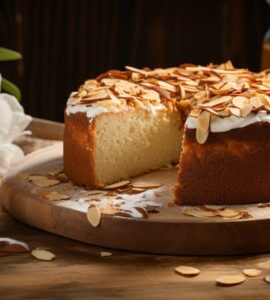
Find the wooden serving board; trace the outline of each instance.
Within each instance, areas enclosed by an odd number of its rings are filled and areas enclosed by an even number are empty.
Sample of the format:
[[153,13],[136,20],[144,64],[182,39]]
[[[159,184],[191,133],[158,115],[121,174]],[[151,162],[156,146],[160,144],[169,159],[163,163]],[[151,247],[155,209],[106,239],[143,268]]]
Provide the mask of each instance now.
[[[62,163],[62,143],[35,152],[27,156],[24,162],[9,172],[0,190],[1,200],[5,209],[17,219],[24,223],[49,232],[91,244],[112,248],[162,254],[201,255],[226,255],[260,253],[270,251],[270,207],[261,208],[255,205],[233,207],[233,209],[248,211],[252,216],[246,219],[230,220],[225,220],[221,218],[198,218],[184,215],[182,210],[187,208],[167,205],[172,201],[172,188],[175,182],[176,172],[174,168],[150,173],[139,177],[140,181],[148,181],[163,183],[160,187],[146,191],[145,193],[133,195],[121,195],[131,202],[140,200],[154,202],[160,205],[158,213],[149,214],[147,219],[124,217],[112,215],[103,215],[99,227],[94,227],[88,222],[86,214],[90,202],[83,200],[88,191],[73,185],[69,182],[46,188],[40,188],[34,185],[21,175],[22,173],[45,174],[60,167]],[[45,198],[43,194],[50,191],[57,191],[71,196],[70,200],[56,201],[51,201]],[[102,201],[111,201],[111,197],[103,196]]]

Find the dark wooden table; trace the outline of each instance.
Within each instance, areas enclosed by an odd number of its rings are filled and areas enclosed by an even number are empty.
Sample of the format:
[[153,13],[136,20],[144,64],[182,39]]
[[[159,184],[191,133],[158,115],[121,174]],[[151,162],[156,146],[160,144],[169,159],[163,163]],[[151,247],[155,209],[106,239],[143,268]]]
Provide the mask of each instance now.
[[[25,225],[15,220],[0,208],[0,236],[17,239],[28,243],[31,248],[40,247],[51,251],[56,254],[56,259],[51,262],[44,262],[34,259],[29,253],[21,254],[0,254],[0,299],[201,299],[253,299],[270,299],[270,285],[263,281],[263,277],[270,274],[270,263],[266,263],[270,258],[270,254],[245,256],[223,257],[165,256],[111,250],[85,244],[47,233]],[[254,278],[247,278],[243,284],[231,287],[224,287],[216,286],[215,281],[220,276],[240,274],[243,268],[259,268],[263,271],[261,276]],[[182,277],[174,272],[174,268],[179,265],[197,266],[202,272],[199,276],[191,278]],[[112,251],[112,257],[100,257],[100,251]],[[29,150],[29,140],[23,144]],[[37,145],[42,146],[43,142],[39,140]],[[46,145],[51,142],[45,141]]]

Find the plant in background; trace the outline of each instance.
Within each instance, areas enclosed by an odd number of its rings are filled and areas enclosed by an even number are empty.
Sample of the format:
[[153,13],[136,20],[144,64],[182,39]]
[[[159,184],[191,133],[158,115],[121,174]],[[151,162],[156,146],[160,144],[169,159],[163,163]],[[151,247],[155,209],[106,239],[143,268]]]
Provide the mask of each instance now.
[[[17,145],[13,144],[14,140],[29,132],[25,131],[26,127],[28,126],[32,119],[31,117],[25,114],[23,108],[17,99],[20,100],[21,96],[20,89],[19,91],[18,87],[6,79],[2,78],[0,73],[0,85],[3,90],[9,93],[0,92],[0,185],[1,183],[1,179],[9,168],[15,164],[20,162],[24,156],[23,152]],[[0,61],[6,61],[20,59],[21,55],[17,52],[4,48],[0,48]]]
[[[2,89],[8,93],[12,94],[13,95],[19,100],[21,99],[21,93],[18,87],[14,84],[8,80],[4,78],[2,78],[1,85],[1,89]],[[6,48],[0,47],[0,62],[3,61],[7,61],[18,60],[22,58],[22,56],[20,53]]]

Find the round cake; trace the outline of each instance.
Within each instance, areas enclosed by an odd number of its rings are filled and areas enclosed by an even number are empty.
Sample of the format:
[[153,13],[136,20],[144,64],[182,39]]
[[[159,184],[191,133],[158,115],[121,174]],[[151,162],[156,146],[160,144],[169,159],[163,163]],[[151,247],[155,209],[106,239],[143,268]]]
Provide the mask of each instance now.
[[140,175],[173,164],[179,164],[178,176],[175,185],[175,202],[182,205],[213,204],[240,204],[262,202],[269,202],[270,196],[270,161],[268,157],[270,146],[270,79],[269,70],[257,73],[244,69],[236,69],[230,62],[220,65],[198,66],[187,64],[165,69],[139,69],[127,66],[125,71],[114,70],[106,72],[95,79],[88,80],[69,96],[65,113],[64,154],[64,171],[70,180],[87,188],[99,188],[120,180]]

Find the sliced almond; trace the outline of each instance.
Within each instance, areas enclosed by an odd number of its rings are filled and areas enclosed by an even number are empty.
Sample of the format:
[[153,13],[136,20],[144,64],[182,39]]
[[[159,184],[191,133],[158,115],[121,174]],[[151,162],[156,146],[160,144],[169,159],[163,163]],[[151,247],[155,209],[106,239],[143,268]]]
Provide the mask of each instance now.
[[243,283],[245,281],[245,277],[241,275],[236,275],[238,276],[227,276],[221,277],[217,279],[216,280],[217,285],[226,286],[231,286]]
[[98,195],[103,193],[103,191],[99,190],[90,190],[92,191],[88,191],[88,195]]
[[199,274],[200,272],[201,271],[197,268],[186,266],[179,266],[175,268],[175,272],[181,275],[186,276],[195,276]]
[[253,105],[251,104],[247,104],[240,109],[241,111],[241,115],[242,117],[246,117],[253,109]]
[[123,181],[108,185],[103,188],[104,189],[115,189],[126,186],[126,185],[130,184],[130,181],[128,180],[123,180]]
[[38,175],[32,175],[28,178],[30,182],[39,187],[45,188],[48,187],[54,186],[60,183],[62,183],[58,180],[54,179],[50,179],[44,176]]
[[208,137],[209,133],[208,131],[201,131],[198,127],[196,130],[196,139],[199,144],[204,144],[206,141]]
[[245,269],[241,272],[243,272],[243,274],[249,277],[254,277],[259,276],[262,272],[261,270],[257,269]]
[[226,208],[226,209],[219,211],[219,215],[223,217],[230,218],[235,217],[239,215],[239,212],[235,210],[229,209]]
[[265,282],[270,283],[270,276],[269,275],[267,276],[264,277]]
[[201,106],[210,107],[216,106],[222,104],[229,102],[232,98],[231,96],[223,96],[218,98],[217,98],[208,102],[202,104]]
[[188,115],[195,117],[199,117],[201,113],[202,110],[198,108],[194,109],[190,112],[190,114]]
[[241,109],[243,107],[247,104],[249,104],[249,102],[248,98],[241,96],[236,96],[238,97],[234,97],[232,101],[233,105],[236,107]]
[[107,257],[112,256],[112,253],[110,252],[102,251],[101,253],[100,251],[100,256],[103,257]]
[[211,116],[209,112],[205,111],[203,111],[200,115],[198,119],[198,127],[200,131],[202,131],[207,132],[209,128],[210,122],[210,118]]
[[183,214],[186,215],[201,218],[209,218],[218,216],[218,214],[214,211],[202,210],[198,208],[188,208],[183,210]]
[[109,205],[106,205],[103,207],[101,209],[102,214],[111,215],[113,215],[119,212],[119,210],[115,208],[108,204]]
[[55,201],[65,200],[70,199],[70,196],[63,194],[59,193],[56,191],[51,191],[53,192],[49,192],[44,195],[48,200]]
[[157,188],[161,186],[162,186],[162,184],[153,182],[141,181],[142,182],[138,181],[136,182],[132,182],[132,186],[133,188],[146,189],[150,189]]
[[43,261],[51,261],[56,258],[55,254],[53,254],[53,253],[46,250],[39,249],[35,249],[31,251],[32,256],[37,259]]
[[241,110],[239,108],[231,107],[229,108],[231,113],[236,116],[239,117],[241,117]]
[[100,223],[101,219],[101,210],[98,206],[92,205],[88,207],[87,214],[87,218],[89,222],[93,227],[97,227]]

